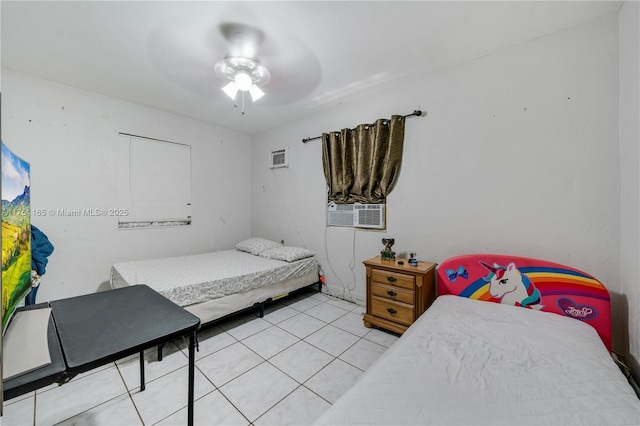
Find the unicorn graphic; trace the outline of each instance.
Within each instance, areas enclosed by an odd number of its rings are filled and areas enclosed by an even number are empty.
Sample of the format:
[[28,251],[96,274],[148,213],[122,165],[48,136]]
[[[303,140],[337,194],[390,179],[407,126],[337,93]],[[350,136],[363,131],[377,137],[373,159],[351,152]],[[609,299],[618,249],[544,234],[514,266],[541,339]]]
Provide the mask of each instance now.
[[541,298],[541,294],[526,275],[522,274],[516,267],[514,263],[510,263],[507,267],[501,266],[496,263],[492,266],[484,262],[480,261],[479,263],[490,272],[486,277],[483,277],[484,281],[490,282],[489,289],[490,295],[495,298],[500,299],[501,303],[535,309],[542,309]]

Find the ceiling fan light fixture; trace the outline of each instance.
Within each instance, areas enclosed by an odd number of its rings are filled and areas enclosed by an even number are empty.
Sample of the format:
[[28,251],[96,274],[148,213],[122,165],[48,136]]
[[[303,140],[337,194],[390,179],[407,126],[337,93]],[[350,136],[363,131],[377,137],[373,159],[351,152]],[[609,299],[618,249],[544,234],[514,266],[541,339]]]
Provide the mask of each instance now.
[[253,83],[252,79],[248,72],[244,70],[237,70],[234,76],[234,83],[238,90],[243,91],[247,91],[252,87]]
[[238,91],[244,92],[249,91],[253,102],[257,101],[266,94],[258,87],[267,84],[271,76],[267,68],[254,59],[238,57],[228,57],[215,64],[215,72],[220,78],[230,82],[221,89],[231,98],[235,100]]
[[265,93],[257,86],[254,84],[249,88],[249,92],[252,98],[253,103],[263,97]]
[[237,96],[238,89],[236,85],[233,81],[231,81],[221,89],[233,100],[235,100],[236,94]]

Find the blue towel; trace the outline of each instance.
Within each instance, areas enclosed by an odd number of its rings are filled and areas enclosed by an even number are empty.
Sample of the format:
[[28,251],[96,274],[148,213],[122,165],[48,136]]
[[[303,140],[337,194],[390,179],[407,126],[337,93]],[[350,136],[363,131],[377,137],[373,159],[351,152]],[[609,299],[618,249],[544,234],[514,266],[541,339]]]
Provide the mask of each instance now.
[[44,275],[46,270],[46,266],[48,262],[48,257],[55,249],[45,234],[36,227],[31,224],[31,266],[32,270],[35,270],[38,275]]

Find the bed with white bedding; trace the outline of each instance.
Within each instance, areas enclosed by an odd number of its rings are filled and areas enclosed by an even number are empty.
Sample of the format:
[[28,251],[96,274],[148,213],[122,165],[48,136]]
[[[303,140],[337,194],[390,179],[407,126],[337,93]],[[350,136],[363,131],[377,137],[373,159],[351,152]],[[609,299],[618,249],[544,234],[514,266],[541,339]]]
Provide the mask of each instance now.
[[[439,296],[427,311],[359,379],[316,423],[320,425],[409,425],[482,424],[486,425],[547,424],[569,425],[582,424],[640,424],[640,401],[609,353],[609,301],[602,285],[588,274],[557,264],[518,257],[470,255],[452,258],[439,266]],[[496,287],[506,288],[514,282],[527,284],[530,289],[518,302]]]
[[305,249],[286,246],[257,237],[239,242],[235,249],[194,255],[142,260],[114,264],[111,269],[110,284],[112,288],[138,284],[145,284],[170,300],[200,317],[203,324],[318,282],[318,263],[313,253]]

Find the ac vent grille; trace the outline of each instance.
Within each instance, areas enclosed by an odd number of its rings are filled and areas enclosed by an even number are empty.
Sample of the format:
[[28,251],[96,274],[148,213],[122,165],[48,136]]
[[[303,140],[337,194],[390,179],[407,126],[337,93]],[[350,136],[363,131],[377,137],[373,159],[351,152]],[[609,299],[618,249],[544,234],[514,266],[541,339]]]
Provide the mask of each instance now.
[[340,211],[351,212],[356,208],[353,204],[334,204],[336,211]]
[[271,169],[278,168],[289,167],[288,152],[288,148],[279,148],[281,149],[272,150],[270,153],[270,157],[269,166]]
[[380,227],[382,218],[381,217],[379,211],[362,209],[358,211],[359,218],[358,219],[359,224],[364,226],[376,228]]

